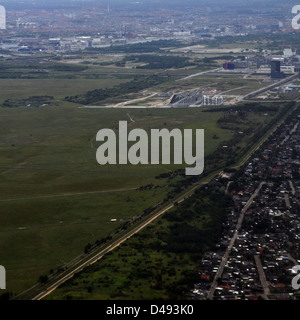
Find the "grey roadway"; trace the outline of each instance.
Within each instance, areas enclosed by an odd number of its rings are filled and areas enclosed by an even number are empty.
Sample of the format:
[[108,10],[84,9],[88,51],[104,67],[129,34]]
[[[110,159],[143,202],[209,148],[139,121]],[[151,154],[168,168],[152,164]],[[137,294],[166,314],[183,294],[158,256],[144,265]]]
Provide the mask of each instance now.
[[231,251],[236,240],[243,221],[245,212],[248,210],[256,196],[259,194],[261,187],[267,182],[263,181],[255,191],[247,202],[246,204],[241,211],[236,227],[236,229],[223,256],[218,270],[215,276],[212,284],[210,289],[208,293],[207,299],[212,300],[214,295],[215,290],[218,283],[218,280],[221,276],[224,270],[224,268],[228,260]]

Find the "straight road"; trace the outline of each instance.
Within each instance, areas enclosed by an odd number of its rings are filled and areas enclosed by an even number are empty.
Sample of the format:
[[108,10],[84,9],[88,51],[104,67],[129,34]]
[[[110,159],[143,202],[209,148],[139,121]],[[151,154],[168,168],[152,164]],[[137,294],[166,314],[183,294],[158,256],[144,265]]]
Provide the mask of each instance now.
[[208,183],[211,179],[210,177],[206,177],[201,183],[195,185],[188,191],[181,195],[170,204],[163,208],[159,211],[151,216],[144,219],[131,229],[127,231],[117,239],[109,242],[105,245],[92,252],[84,257],[80,256],[71,263],[65,266],[67,270],[55,276],[49,280],[46,284],[42,285],[38,283],[22,293],[15,297],[13,299],[40,300],[48,295],[56,289],[60,285],[69,279],[73,277],[74,274],[80,271],[86,267],[92,264],[101,259],[104,255],[113,250],[127,240],[151,223],[160,216],[174,207],[175,202],[179,203],[183,202],[185,198],[189,196],[202,184]]
[[[107,243],[106,247],[102,247],[92,252],[87,258],[83,259],[80,256],[67,264],[67,271],[57,276],[43,287],[38,283],[17,296],[13,299],[41,299],[53,291],[58,286],[74,275],[78,271],[102,258],[106,253],[112,250],[132,236],[154,220],[160,215],[174,207],[175,202],[181,203],[187,197],[194,193],[194,192],[199,186],[208,183],[212,179],[223,171],[220,172],[214,172],[205,177],[201,182],[197,183],[185,193],[181,195],[170,205],[161,210],[156,214],[151,216],[148,221],[140,223],[133,229],[121,237],[113,243]],[[214,281],[214,289],[211,288],[209,295],[212,298],[215,290],[217,276],[222,274],[221,272],[226,264],[229,254],[236,239],[238,233],[236,231],[229,245],[228,254],[223,257],[222,263]],[[266,138],[265,136],[260,142],[253,146],[252,152],[248,152],[246,157],[239,161],[239,166],[243,165],[248,159],[253,152],[259,148]],[[237,231],[242,224],[243,214],[248,208],[256,195],[255,194],[248,201],[245,207],[246,209],[242,211],[237,227]],[[12,201],[18,199],[8,199],[3,201]],[[67,196],[65,195],[52,195],[55,196]],[[76,194],[68,194],[72,196]]]
[[292,81],[298,78],[298,74],[287,77],[287,78],[284,79],[271,84],[265,87],[254,91],[242,97],[242,100],[245,100],[251,98],[269,90],[276,87],[281,85]]
[[221,71],[224,68],[215,68],[217,69],[209,70],[205,71],[190,75],[180,79],[176,80],[177,81],[182,81],[190,79],[194,77],[195,77],[206,74],[208,73]]
[[262,182],[261,182],[259,186],[252,195],[246,204],[243,208],[240,214],[236,227],[236,229],[223,256],[222,259],[221,263],[217,272],[215,276],[212,284],[208,293],[207,299],[212,301],[214,294],[215,290],[218,283],[218,279],[221,278],[222,274],[223,274],[224,268],[227,263],[230,253],[236,240],[243,221],[245,212],[247,211],[253,202],[254,198],[259,194],[261,188],[266,182],[264,181]]
[[292,194],[295,195],[296,191],[292,181],[290,179],[289,181],[290,187],[292,191]]
[[265,300],[269,300],[268,295],[269,297],[270,292],[268,284],[266,278],[261,261],[260,256],[258,255],[254,255],[255,261],[259,275],[261,284],[263,288],[264,292],[264,298]]

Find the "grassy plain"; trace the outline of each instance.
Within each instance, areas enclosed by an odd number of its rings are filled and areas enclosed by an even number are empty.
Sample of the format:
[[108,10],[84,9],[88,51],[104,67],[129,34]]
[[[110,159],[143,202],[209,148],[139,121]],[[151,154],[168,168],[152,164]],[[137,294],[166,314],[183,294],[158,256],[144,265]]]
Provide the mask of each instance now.
[[178,299],[184,299],[187,289],[197,280],[197,267],[202,253],[214,247],[214,241],[218,238],[221,224],[226,213],[226,206],[229,200],[224,194],[220,195],[205,192],[197,192],[197,193],[180,205],[156,220],[149,226],[144,229],[101,260],[88,267],[61,286],[45,299],[70,299],[111,300],[133,299],[137,300]]
[[[189,110],[175,109],[161,110],[146,109],[134,110],[80,109],[76,106],[66,105],[61,107],[38,108],[23,107],[17,108],[2,108],[0,120],[1,149],[0,166],[0,204],[1,210],[0,219],[1,223],[0,240],[0,262],[7,267],[7,285],[14,292],[20,292],[36,282],[40,274],[46,274],[52,269],[56,269],[82,252],[87,243],[92,243],[106,236],[123,221],[141,213],[145,209],[160,201],[170,189],[166,180],[156,180],[154,176],[178,168],[178,166],[130,166],[99,166],[96,161],[96,149],[98,145],[95,140],[96,132],[103,128],[118,128],[118,120],[128,120],[129,130],[136,127],[143,128],[200,128],[205,130],[206,154],[213,152],[221,141],[229,140],[232,136],[232,132],[218,128],[216,122],[222,113],[204,113],[198,109]],[[159,189],[139,191],[133,190],[139,187],[151,183],[159,185]],[[222,138],[216,142],[212,137],[216,133]],[[119,222],[115,224],[110,222],[110,218],[117,218]],[[128,113],[135,122],[130,124]]]
[[[173,187],[167,179],[155,179],[156,175],[180,168],[174,165],[142,166],[99,166],[96,161],[96,150],[98,145],[95,140],[96,132],[103,128],[117,129],[119,120],[128,120],[129,129],[142,128],[148,131],[152,128],[197,128],[205,130],[205,153],[206,157],[219,150],[215,163],[226,157],[221,145],[233,139],[237,130],[252,128],[251,134],[272,120],[274,113],[266,119],[250,112],[248,120],[233,118],[230,126],[223,128],[218,124],[218,120],[224,117],[224,111],[214,112],[204,112],[206,108],[175,109],[82,109],[80,105],[64,101],[64,96],[83,94],[90,90],[110,88],[129,81],[136,76],[156,74],[160,72],[165,74],[167,70],[144,70],[121,68],[112,65],[108,66],[85,64],[82,70],[60,70],[55,63],[57,69],[51,70],[47,64],[41,73],[36,67],[24,66],[22,59],[16,58],[10,65],[4,64],[4,71],[0,71],[0,103],[8,99],[23,99],[32,96],[50,95],[54,97],[53,105],[46,107],[21,107],[0,108],[0,261],[7,269],[7,286],[13,294],[19,293],[34,284],[40,276],[58,268],[83,252],[85,245],[107,236],[123,222],[141,213],[147,208],[162,200]],[[164,91],[197,88],[201,85],[208,86],[217,84],[223,91],[242,86],[238,78],[230,84],[226,78],[194,78],[186,83],[176,81],[182,76],[203,70],[203,66],[197,66],[193,69],[168,70],[170,80],[150,89]],[[235,147],[242,146],[246,149],[252,135],[242,138]],[[158,188],[140,191],[134,189],[152,183]],[[118,218],[117,224],[109,221],[113,218]],[[22,64],[18,70],[15,66],[17,62]],[[139,97],[141,93],[135,92],[133,96]]]

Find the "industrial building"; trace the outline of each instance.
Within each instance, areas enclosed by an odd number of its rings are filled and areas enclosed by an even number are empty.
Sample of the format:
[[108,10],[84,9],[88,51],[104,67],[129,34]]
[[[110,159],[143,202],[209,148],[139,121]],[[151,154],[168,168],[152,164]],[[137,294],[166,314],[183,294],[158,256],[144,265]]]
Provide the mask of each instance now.
[[209,95],[203,95],[203,93],[200,89],[189,93],[186,93],[174,94],[170,102],[170,106],[178,108],[186,108],[192,106],[207,106],[222,105],[224,102],[223,96],[217,95],[207,94]]
[[226,70],[234,70],[235,68],[235,64],[230,62],[225,62],[223,65],[223,69]]
[[225,62],[223,65],[223,69],[226,70],[243,69],[251,68],[253,65],[252,61],[247,60],[243,60],[237,59],[232,62]]
[[204,106],[208,106],[221,105],[225,102],[224,101],[222,96],[210,96],[204,95],[202,99],[202,105]]
[[187,94],[186,93],[182,94],[175,94],[171,99],[171,100],[170,104],[174,107],[179,107],[177,108],[184,107],[188,107],[191,105],[196,105],[201,103],[202,101],[202,91],[198,90],[195,91]]
[[296,50],[290,47],[286,47],[283,52],[284,58],[290,58],[296,55]]

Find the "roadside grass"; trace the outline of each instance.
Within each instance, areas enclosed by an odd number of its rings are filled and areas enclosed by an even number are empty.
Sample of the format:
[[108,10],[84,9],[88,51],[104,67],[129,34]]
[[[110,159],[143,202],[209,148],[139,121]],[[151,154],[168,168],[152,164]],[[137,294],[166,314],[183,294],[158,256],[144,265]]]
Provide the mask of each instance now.
[[[0,79],[1,87],[0,100],[25,98],[32,95],[52,95],[59,100],[57,106],[35,108],[31,107],[1,108],[0,125],[0,226],[0,261],[7,269],[7,288],[14,293],[18,293],[35,284],[40,275],[46,274],[82,253],[86,244],[108,236],[121,222],[111,223],[110,219],[115,218],[127,220],[141,213],[147,208],[162,200],[172,187],[167,179],[154,179],[157,175],[183,167],[171,165],[145,166],[99,166],[96,161],[96,150],[99,145],[95,140],[96,133],[103,128],[117,129],[120,120],[128,120],[128,129],[143,128],[148,132],[153,128],[205,129],[205,155],[210,156],[223,142],[231,140],[236,130],[221,129],[216,122],[223,116],[223,112],[206,113],[204,108],[176,109],[79,109],[80,105],[61,101],[65,96],[82,93],[94,88],[113,86],[124,81],[129,81],[136,74],[153,74],[150,70],[130,70],[123,68],[97,66],[73,75],[79,78],[67,79],[67,72],[53,73],[53,79]],[[131,190],[151,183],[158,185],[157,189],[139,191]],[[151,89],[166,89],[177,85],[171,78],[170,82]],[[251,119],[252,123],[244,123],[245,127],[253,126],[257,128],[261,122],[258,117]],[[212,77],[203,77],[198,81],[204,85],[208,78],[211,83],[221,81]],[[171,71],[176,79],[181,74],[189,74],[190,70]],[[239,78],[233,83],[224,84],[225,89],[239,84]],[[197,79],[192,79],[188,86],[198,86]],[[148,285],[141,284],[139,291],[148,290]],[[99,75],[99,79],[83,79],[94,75]],[[135,122],[129,122],[128,111]],[[216,156],[215,162],[221,162],[221,157]],[[58,75],[66,79],[55,79]],[[218,155],[224,155],[222,149]]]
[[[134,236],[96,263],[77,274],[44,299],[49,300],[80,299],[97,300],[146,300],[169,299],[184,299],[185,291],[196,276],[196,270],[201,260],[202,253],[214,247],[214,242],[218,235],[219,226],[225,214],[224,199],[215,199],[200,192],[198,196],[193,196],[189,204],[184,204],[184,210],[176,207],[165,215],[157,219],[150,225]],[[203,235],[204,239],[192,250],[193,244],[188,245],[192,238],[198,242]],[[214,236],[208,236],[209,228],[216,228]],[[188,233],[191,229],[190,240]],[[184,235],[175,231],[181,231]],[[191,246],[186,250],[186,246]],[[182,236],[185,240],[181,241]],[[200,233],[200,239],[197,238]]]
[[[211,137],[215,131],[225,140],[231,138],[232,133],[218,129],[216,122],[222,113],[204,113],[200,110],[161,110],[145,109],[133,110],[81,109],[72,103],[64,106],[48,108],[1,108],[0,126],[1,146],[0,169],[0,205],[1,209],[0,218],[1,224],[0,239],[0,261],[8,270],[7,286],[15,293],[21,292],[35,283],[40,275],[49,273],[49,270],[57,268],[83,252],[85,245],[109,235],[119,225],[110,223],[111,218],[127,220],[160,201],[172,189],[166,179],[155,179],[156,175],[182,167],[173,165],[117,166],[99,166],[96,161],[96,150],[99,145],[95,140],[96,131],[105,128],[117,129],[119,120],[128,120],[128,129],[143,128],[148,132],[152,128],[196,128],[205,129],[206,154],[213,152],[218,144]],[[152,183],[159,188],[141,191],[130,190]],[[129,122],[128,111],[135,122]]]

